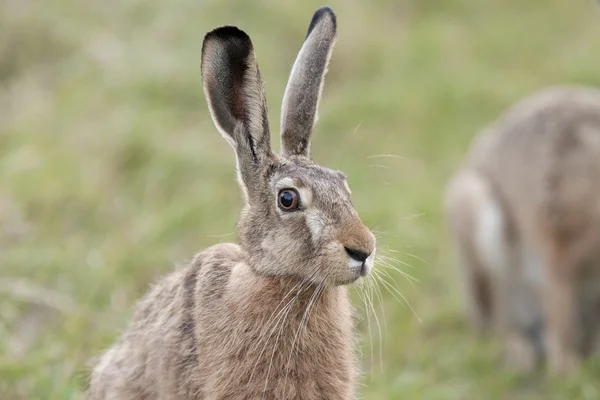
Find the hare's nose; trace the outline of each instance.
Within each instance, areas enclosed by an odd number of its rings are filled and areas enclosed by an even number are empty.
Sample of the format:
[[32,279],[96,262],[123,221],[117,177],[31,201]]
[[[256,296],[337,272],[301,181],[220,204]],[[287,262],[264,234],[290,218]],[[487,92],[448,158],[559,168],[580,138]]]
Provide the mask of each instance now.
[[349,248],[348,247],[344,247],[348,255],[353,259],[360,262],[365,262],[370,255],[363,251]]

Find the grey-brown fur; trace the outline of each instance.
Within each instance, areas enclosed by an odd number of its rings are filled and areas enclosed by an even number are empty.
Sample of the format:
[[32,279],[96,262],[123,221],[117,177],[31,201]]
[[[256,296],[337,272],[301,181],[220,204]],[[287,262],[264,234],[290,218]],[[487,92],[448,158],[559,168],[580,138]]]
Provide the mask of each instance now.
[[463,274],[468,305],[472,318],[482,328],[493,327],[504,338],[509,357],[529,368],[546,357],[551,371],[569,370],[577,365],[582,357],[593,350],[594,338],[598,337],[596,322],[600,316],[600,159],[600,90],[580,87],[556,87],[544,90],[520,102],[503,115],[476,138],[462,167],[450,181],[446,194],[446,212]]
[[[299,155],[296,140],[284,141],[283,156],[275,155],[270,148],[264,91],[249,37],[237,28],[223,27],[208,33],[203,46],[202,72],[205,92],[216,126],[236,151],[239,179],[245,201],[238,225],[239,244],[219,244],[199,253],[190,265],[169,275],[158,283],[138,304],[130,326],[115,345],[105,353],[93,371],[89,393],[90,399],[290,399],[353,399],[358,369],[353,353],[352,312],[345,286],[371,271],[375,251],[375,237],[362,223],[352,206],[345,176],[340,172],[318,166],[307,157],[308,152]],[[326,65],[330,52],[315,46],[311,31],[328,39],[331,48],[335,34],[335,17],[331,9],[321,9],[315,14],[303,51],[311,56],[296,62]],[[278,206],[278,191],[291,188],[298,191],[301,207],[288,213]],[[311,65],[302,65],[302,77],[291,77],[290,81],[323,80],[324,68],[313,70],[317,75],[306,74]],[[308,118],[316,117],[317,101],[297,104],[297,111]],[[290,98],[302,98],[299,90],[320,91],[320,85],[302,84],[287,89]],[[288,125],[312,126],[314,122],[293,120]],[[351,257],[352,250],[369,257],[360,261]],[[311,129],[303,131],[303,141],[308,143]]]

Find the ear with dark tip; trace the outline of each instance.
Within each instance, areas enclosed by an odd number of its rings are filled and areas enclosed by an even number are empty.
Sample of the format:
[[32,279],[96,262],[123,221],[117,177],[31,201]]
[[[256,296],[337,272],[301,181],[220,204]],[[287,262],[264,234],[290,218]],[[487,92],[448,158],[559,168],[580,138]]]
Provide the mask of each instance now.
[[293,66],[283,99],[281,121],[282,154],[286,157],[297,155],[309,157],[310,147],[310,139],[313,127],[318,119],[318,105],[324,82],[324,78],[336,37],[336,17],[333,11],[328,7],[322,7],[316,11],[310,24],[306,38]]
[[247,194],[253,192],[261,175],[261,169],[272,156],[267,115],[266,100],[262,81],[255,58],[251,41],[247,34],[235,27],[224,26],[207,33],[204,39],[202,50],[202,75],[204,92],[207,100],[212,118],[218,130],[236,151],[239,176]]

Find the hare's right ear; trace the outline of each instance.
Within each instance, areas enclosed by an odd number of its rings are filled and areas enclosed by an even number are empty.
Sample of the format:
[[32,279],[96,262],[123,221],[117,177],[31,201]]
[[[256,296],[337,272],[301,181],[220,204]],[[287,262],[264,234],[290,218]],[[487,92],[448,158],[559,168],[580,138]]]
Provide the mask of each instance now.
[[282,105],[281,124],[282,154],[287,157],[297,155],[309,157],[310,147],[310,138],[313,127],[317,120],[317,110],[329,61],[336,37],[336,17],[333,11],[328,7],[322,7],[316,11],[310,24],[306,38],[293,66],[284,96]]
[[204,91],[214,123],[219,131],[235,150],[236,154],[240,181],[248,200],[252,200],[252,196],[260,182],[261,170],[273,155],[271,151],[266,102],[262,81],[255,58],[251,41],[247,34],[235,27],[225,26],[216,29],[206,34],[202,49],[202,74]]

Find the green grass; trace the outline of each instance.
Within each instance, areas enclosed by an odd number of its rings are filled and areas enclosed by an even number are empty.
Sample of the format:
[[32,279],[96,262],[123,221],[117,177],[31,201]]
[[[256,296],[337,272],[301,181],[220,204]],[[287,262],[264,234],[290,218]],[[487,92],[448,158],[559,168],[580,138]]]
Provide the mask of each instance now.
[[[287,76],[318,1],[114,1],[103,2],[4,0],[0,7],[0,399],[69,399],[82,397],[90,360],[113,342],[131,315],[133,303],[156,279],[209,245],[234,239],[234,226],[240,207],[240,195],[234,177],[234,153],[213,127],[201,89],[200,48],[204,33],[221,24],[236,24],[251,35],[266,84],[273,136],[277,136],[280,103]],[[313,156],[319,163],[348,172],[356,207],[367,224],[382,231],[378,247],[396,251],[400,268],[420,281],[414,284],[393,272],[398,288],[408,299],[419,318],[405,305],[384,296],[386,326],[381,344],[375,327],[371,339],[365,317],[360,324],[366,375],[361,385],[361,399],[600,399],[600,364],[589,365],[576,377],[551,380],[513,375],[499,363],[497,343],[477,337],[465,323],[456,276],[441,210],[441,197],[445,182],[460,161],[473,135],[511,103],[543,86],[560,83],[600,84],[600,14],[592,1],[535,0],[359,1],[331,1],[338,16],[338,40],[328,75],[313,144]],[[403,157],[368,158],[380,154],[392,154]]]

